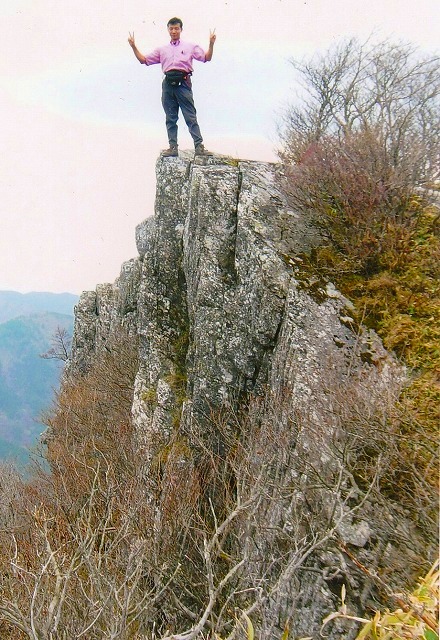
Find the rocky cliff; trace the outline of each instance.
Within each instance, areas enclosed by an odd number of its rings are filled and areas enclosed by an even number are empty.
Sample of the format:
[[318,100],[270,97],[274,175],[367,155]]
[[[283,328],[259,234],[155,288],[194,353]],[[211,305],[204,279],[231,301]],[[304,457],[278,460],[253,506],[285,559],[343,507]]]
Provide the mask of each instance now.
[[[227,557],[239,548],[243,561],[233,606],[253,613],[261,638],[280,638],[288,623],[295,637],[318,635],[322,618],[336,607],[342,582],[348,584],[353,608],[363,609],[372,601],[373,575],[360,571],[352,557],[374,569],[400,555],[399,547],[413,535],[392,510],[381,511],[371,498],[376,471],[361,475],[351,460],[358,450],[366,456],[368,436],[380,448],[374,432],[386,421],[386,408],[399,391],[403,373],[373,333],[357,326],[352,318],[350,303],[329,283],[321,282],[306,270],[303,259],[319,239],[307,219],[290,208],[281,188],[283,176],[279,165],[222,158],[196,159],[184,154],[178,158],[158,159],[155,213],[136,228],[138,257],[124,264],[117,282],[98,286],[94,292],[84,292],[77,306],[72,353],[66,376],[82,375],[121,327],[139,339],[139,366],[135,381],[132,411],[140,469],[152,491],[171,472],[170,465],[180,465],[188,478],[197,463],[194,450],[211,450],[221,457],[233,448],[225,432],[233,422],[254,435],[251,443],[245,432],[247,465],[240,500],[237,477],[234,492],[237,524]],[[336,625],[329,633],[331,638],[352,637],[353,632]],[[163,456],[177,440],[180,444],[178,456]],[[160,480],[152,471],[160,457],[162,465]]]

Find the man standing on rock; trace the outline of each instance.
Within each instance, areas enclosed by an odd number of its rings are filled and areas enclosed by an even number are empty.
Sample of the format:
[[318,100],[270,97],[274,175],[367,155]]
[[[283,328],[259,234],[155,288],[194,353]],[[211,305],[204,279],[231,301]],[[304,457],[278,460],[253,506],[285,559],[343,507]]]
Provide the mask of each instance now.
[[215,30],[210,33],[209,46],[206,53],[200,46],[180,40],[183,24],[179,18],[174,17],[169,20],[167,26],[171,40],[169,44],[157,48],[146,56],[140,53],[135,44],[134,33],[129,35],[128,41],[138,61],[143,64],[150,65],[161,63],[165,77],[162,84],[162,103],[166,116],[166,124],[170,148],[162,152],[162,157],[178,157],[177,131],[178,112],[180,108],[194,142],[196,156],[210,156],[214,155],[203,147],[203,140],[197,120],[190,77],[193,71],[192,61],[208,62],[212,59],[214,43],[216,39]]

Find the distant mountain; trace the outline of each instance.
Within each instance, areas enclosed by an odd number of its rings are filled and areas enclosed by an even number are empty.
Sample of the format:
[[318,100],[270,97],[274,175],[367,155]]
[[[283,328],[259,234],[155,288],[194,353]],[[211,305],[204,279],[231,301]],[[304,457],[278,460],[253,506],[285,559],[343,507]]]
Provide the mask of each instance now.
[[[51,346],[51,340],[58,327],[64,328],[71,334],[73,327],[73,315],[51,312],[44,312],[16,317],[0,324],[0,459],[12,457],[21,465],[28,455],[26,448],[35,445],[44,427],[40,421],[41,412],[50,407],[54,392],[58,388],[63,362],[40,358],[41,354],[47,352]],[[52,305],[72,309],[77,297],[70,294],[62,294],[62,300],[57,302],[51,297],[57,294],[29,294],[38,306],[45,295]],[[13,313],[23,301],[19,294],[4,296],[13,292],[0,292],[0,300],[9,299],[8,313]],[[31,297],[25,303],[29,309],[33,302]]]
[[73,308],[78,300],[78,296],[68,293],[63,293],[59,294],[47,292],[33,292],[24,294],[12,291],[0,291],[0,324],[16,317],[38,313],[50,312],[68,315],[73,315]]

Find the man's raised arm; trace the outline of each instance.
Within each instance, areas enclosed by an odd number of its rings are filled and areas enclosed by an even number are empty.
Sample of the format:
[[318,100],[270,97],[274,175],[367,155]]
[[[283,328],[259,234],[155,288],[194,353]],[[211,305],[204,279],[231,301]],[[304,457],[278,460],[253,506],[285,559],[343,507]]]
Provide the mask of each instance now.
[[205,59],[206,61],[210,61],[212,59],[213,53],[214,44],[216,40],[215,29],[212,31],[210,31],[210,35],[209,44],[208,50],[205,53]]
[[134,31],[132,35],[129,31],[129,35],[128,42],[132,48],[134,54],[140,63],[141,63],[145,64],[146,60],[145,61],[145,56],[138,50],[135,43],[134,33]]

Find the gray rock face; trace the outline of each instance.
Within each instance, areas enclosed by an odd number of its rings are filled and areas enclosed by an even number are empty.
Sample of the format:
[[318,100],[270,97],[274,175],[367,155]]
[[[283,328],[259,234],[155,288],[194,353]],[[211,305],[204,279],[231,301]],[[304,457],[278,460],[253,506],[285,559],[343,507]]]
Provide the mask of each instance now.
[[[278,183],[280,167],[272,164],[232,160],[219,157],[193,160],[184,156],[157,160],[157,190],[155,215],[138,225],[135,234],[140,257],[124,264],[119,278],[114,285],[99,285],[95,292],[84,292],[76,308],[76,321],[69,375],[84,372],[115,329],[122,323],[140,338],[139,362],[132,409],[141,465],[147,478],[150,463],[178,429],[190,439],[197,429],[204,438],[203,426],[210,412],[225,406],[236,408],[247,394],[278,398],[277,420],[285,427],[298,412],[307,418],[295,437],[296,459],[306,458],[315,469],[331,469],[334,464],[326,444],[334,438],[339,425],[331,410],[338,397],[334,389],[349,390],[352,377],[361,378],[373,405],[380,407],[384,395],[398,388],[402,374],[373,333],[352,331],[349,303],[330,285],[313,287],[300,276],[301,255],[317,242],[316,231],[296,212],[290,209]],[[260,638],[281,637],[286,619],[290,618],[294,634],[316,636],[322,619],[336,604],[324,573],[332,563],[344,564],[341,554],[328,550],[329,560],[315,551],[306,556],[309,571],[293,578],[287,567],[272,595],[262,606]],[[335,519],[333,538],[363,549],[373,535],[369,523],[350,514],[338,519],[334,514],[336,507],[330,490],[321,492],[322,512]],[[292,496],[258,515],[268,528],[292,531],[304,526],[292,521],[294,511],[309,498],[307,492],[298,489],[295,508]],[[248,560],[252,575],[258,575],[274,539],[262,532],[259,549],[249,539]],[[303,473],[289,461],[290,482]],[[350,637],[339,630],[329,633],[329,638]],[[270,425],[269,409],[261,422]],[[333,381],[333,391],[327,390],[328,380]],[[338,515],[347,507],[340,503]]]
[[141,268],[140,259],[134,259],[122,264],[120,275],[114,284],[102,284],[97,286],[95,292],[87,291],[82,293],[75,309],[75,320],[71,355],[64,372],[64,377],[67,378],[71,375],[83,374],[87,371],[97,353],[104,348],[112,333],[116,331],[119,326],[124,326],[130,334],[136,334],[138,321],[137,307]]

